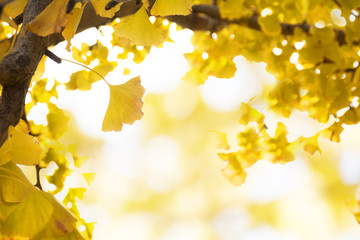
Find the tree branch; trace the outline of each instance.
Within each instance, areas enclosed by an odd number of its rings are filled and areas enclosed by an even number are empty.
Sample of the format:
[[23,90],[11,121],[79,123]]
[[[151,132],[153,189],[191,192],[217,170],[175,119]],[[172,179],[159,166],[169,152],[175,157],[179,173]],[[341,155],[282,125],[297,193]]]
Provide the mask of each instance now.
[[[242,17],[238,19],[233,20],[223,19],[220,14],[219,9],[216,5],[199,4],[201,5],[193,5],[193,13],[187,16],[172,16],[167,19],[176,23],[184,28],[188,28],[192,30],[211,31],[218,31],[230,24],[235,24],[253,29],[253,30],[262,31],[261,27],[259,23],[259,17],[255,14],[249,17]],[[305,33],[309,33],[312,26],[304,22],[305,23],[298,24],[280,23],[282,31],[280,32],[284,35],[293,35],[295,28],[301,28]],[[346,44],[346,38],[344,30],[334,28],[335,36],[336,41],[341,45]],[[356,42],[352,44],[360,44]]]
[[24,10],[23,18],[24,22],[21,32],[25,34],[19,34],[11,51],[11,52],[4,56],[0,64],[0,84],[3,86],[0,98],[0,147],[7,138],[8,127],[11,125],[15,126],[19,121],[22,115],[26,95],[32,77],[48,45],[48,37],[40,37],[30,32],[26,31],[25,26],[41,12],[52,0],[29,0]]

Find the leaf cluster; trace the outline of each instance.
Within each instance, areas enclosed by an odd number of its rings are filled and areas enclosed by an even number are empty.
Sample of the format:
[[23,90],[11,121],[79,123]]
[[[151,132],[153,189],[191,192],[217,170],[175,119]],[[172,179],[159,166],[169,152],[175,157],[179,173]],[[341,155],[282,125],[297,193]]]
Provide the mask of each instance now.
[[[85,10],[91,4],[99,18],[113,19],[110,25],[113,29],[110,51],[115,45],[123,50],[117,59],[127,59],[130,53],[134,54],[133,62],[141,63],[153,47],[162,45],[164,41],[171,41],[168,20],[194,29],[192,41],[195,50],[185,55],[190,67],[183,79],[198,85],[205,84],[210,75],[219,78],[231,78],[235,76],[236,68],[234,58],[240,55],[251,61],[266,63],[266,70],[277,78],[276,84],[266,93],[268,107],[288,118],[294,110],[306,112],[308,116],[322,123],[326,123],[330,126],[309,138],[301,137],[292,142],[287,141],[287,127],[280,121],[273,136],[268,133],[266,125],[266,116],[244,102],[241,106],[240,124],[244,127],[238,135],[238,150],[219,154],[220,158],[228,163],[222,173],[234,184],[239,185],[245,181],[247,168],[263,158],[274,163],[284,163],[294,160],[299,147],[312,154],[319,150],[318,139],[319,135],[338,143],[344,126],[360,123],[360,92],[359,57],[360,31],[359,2],[355,0],[276,1],[264,0],[193,0],[120,1],[98,0],[77,1],[71,0],[53,0],[45,9],[21,29],[19,34],[31,33],[43,37],[50,37],[60,33],[67,42],[66,50],[70,51],[77,64],[96,66],[72,74],[68,82],[64,84],[67,90],[90,90],[93,83],[102,80],[118,66],[119,61],[108,61],[109,49],[99,41],[93,47],[83,43],[80,49],[71,46],[71,40],[76,34]],[[92,225],[80,218],[75,199],[83,197],[84,189],[70,189],[64,201],[64,205],[71,205],[70,210],[79,221],[55,200],[52,195],[36,189],[25,178],[16,164],[37,165],[45,169],[51,162],[58,166],[53,175],[47,177],[48,182],[56,186],[55,194],[64,189],[64,181],[71,173],[69,166],[69,154],[78,168],[85,159],[78,155],[75,145],[62,143],[61,138],[68,129],[69,116],[56,105],[58,81],[51,85],[48,79],[40,79],[44,69],[44,59],[39,65],[29,87],[30,98],[25,108],[27,114],[38,104],[46,104],[48,111],[46,115],[47,125],[43,126],[21,121],[17,126],[8,126],[7,141],[0,147],[0,205],[0,230],[7,236],[23,236],[32,239],[74,239],[91,238]],[[102,131],[120,131],[124,124],[131,124],[143,116],[142,110],[144,90],[140,82],[140,77],[134,77],[125,83],[114,85],[108,84],[110,95],[109,105],[102,126]],[[13,50],[12,45],[15,41],[19,16],[23,13],[27,0],[14,0],[1,7],[0,42],[0,60]],[[118,18],[118,13],[124,10],[126,4],[134,4],[134,13]],[[81,235],[75,227],[79,224],[87,226],[87,231]],[[334,17],[333,10],[339,10],[342,16]],[[24,211],[33,211],[30,215]],[[223,143],[226,149],[229,144]]]

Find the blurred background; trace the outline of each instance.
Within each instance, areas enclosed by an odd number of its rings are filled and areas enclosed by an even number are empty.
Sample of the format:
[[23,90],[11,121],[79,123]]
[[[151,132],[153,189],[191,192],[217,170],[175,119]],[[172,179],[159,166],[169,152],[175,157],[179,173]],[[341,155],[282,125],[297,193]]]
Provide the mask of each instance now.
[[[95,222],[94,239],[159,240],[259,240],[289,240],[312,239],[347,240],[360,239],[360,227],[346,205],[348,197],[356,193],[360,180],[360,151],[356,137],[360,135],[359,127],[347,127],[342,135],[342,144],[335,144],[325,140],[320,142],[321,154],[299,154],[295,161],[282,165],[260,161],[247,170],[248,178],[241,187],[232,186],[220,172],[227,165],[218,158],[217,139],[213,130],[227,133],[232,152],[236,150],[236,136],[240,129],[238,122],[240,102],[249,102],[265,115],[270,132],[278,120],[284,121],[289,131],[290,140],[302,135],[310,136],[325,126],[306,117],[305,113],[295,112],[288,120],[267,111],[264,93],[276,80],[265,71],[265,64],[249,62],[240,56],[234,59],[238,70],[232,79],[209,78],[203,86],[195,86],[180,79],[190,70],[182,54],[192,51],[191,32],[186,30],[176,31],[176,25],[170,25],[170,36],[175,43],[166,42],[162,48],[153,48],[142,64],[135,64],[131,61],[134,56],[128,55],[129,60],[118,60],[119,66],[105,78],[111,83],[119,84],[139,75],[146,90],[143,109],[144,117],[130,126],[126,124],[121,132],[103,133],[101,127],[109,99],[109,91],[104,81],[95,82],[90,91],[66,91],[64,86],[57,87],[59,98],[50,100],[66,111],[71,118],[69,132],[62,137],[63,142],[78,144],[80,153],[89,157],[80,169],[71,164],[72,175],[67,179],[65,189],[56,196],[61,202],[69,188],[87,187],[83,200],[78,201],[78,207],[82,217],[88,222]],[[65,62],[59,65],[48,59],[46,63],[46,77],[51,81],[67,82],[71,73],[83,69],[76,65]],[[112,27],[103,27],[99,30],[91,29],[78,35],[71,43],[80,49],[82,41],[93,45],[98,38],[106,46],[111,47],[108,37]],[[46,125],[46,105],[39,104],[29,113],[29,119]],[[72,59],[71,53],[65,51],[66,43],[62,43],[52,50],[61,58]],[[81,174],[96,172],[96,178],[89,186]],[[121,50],[118,46],[110,50],[109,59],[113,60]],[[51,164],[42,174],[50,174],[56,169]],[[53,189],[42,176],[45,189]]]

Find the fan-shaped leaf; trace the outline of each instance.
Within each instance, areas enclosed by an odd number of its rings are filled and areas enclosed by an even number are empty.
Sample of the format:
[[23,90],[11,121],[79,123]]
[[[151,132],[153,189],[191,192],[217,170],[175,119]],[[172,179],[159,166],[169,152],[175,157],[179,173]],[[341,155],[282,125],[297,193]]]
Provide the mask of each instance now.
[[103,122],[102,131],[120,131],[124,123],[131,124],[135,121],[141,119],[143,114],[141,110],[142,106],[143,106],[142,97],[144,93],[144,88],[141,86],[139,77],[136,77],[121,85],[110,85],[110,100],[109,105]]

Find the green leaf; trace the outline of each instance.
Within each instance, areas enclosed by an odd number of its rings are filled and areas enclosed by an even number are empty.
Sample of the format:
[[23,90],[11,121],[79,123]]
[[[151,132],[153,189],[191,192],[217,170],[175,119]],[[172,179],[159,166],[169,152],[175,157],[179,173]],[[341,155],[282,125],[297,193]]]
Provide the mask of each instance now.
[[109,85],[110,89],[110,100],[108,108],[103,122],[102,129],[104,131],[121,131],[123,124],[133,124],[133,122],[142,118],[143,114],[141,109],[143,105],[142,98],[144,93],[144,89],[141,85],[140,81],[140,77],[136,77],[123,84],[119,85]]

